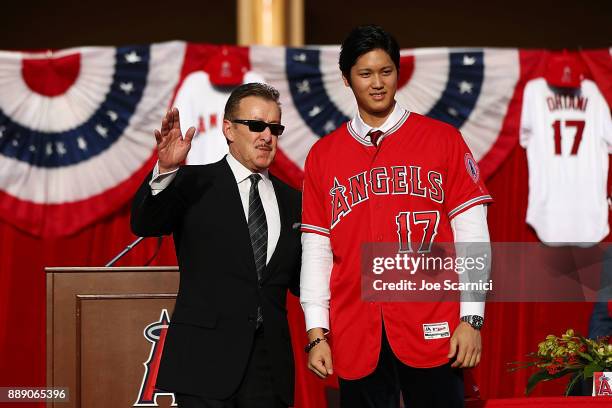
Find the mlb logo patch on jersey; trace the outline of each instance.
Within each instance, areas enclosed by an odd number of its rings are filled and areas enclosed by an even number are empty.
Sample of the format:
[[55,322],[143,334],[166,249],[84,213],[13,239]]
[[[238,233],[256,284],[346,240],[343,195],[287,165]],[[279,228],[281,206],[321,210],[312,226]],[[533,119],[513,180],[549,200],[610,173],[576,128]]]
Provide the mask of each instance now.
[[424,336],[425,340],[430,340],[450,337],[450,331],[448,322],[441,322],[439,323],[427,323],[423,325]]

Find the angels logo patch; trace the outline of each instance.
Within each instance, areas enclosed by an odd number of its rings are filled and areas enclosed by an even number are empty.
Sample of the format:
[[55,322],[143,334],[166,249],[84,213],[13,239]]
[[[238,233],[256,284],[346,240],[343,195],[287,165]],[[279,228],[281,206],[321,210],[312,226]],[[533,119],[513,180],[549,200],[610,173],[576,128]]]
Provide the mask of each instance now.
[[176,406],[175,397],[173,393],[164,392],[156,388],[155,384],[159,368],[162,353],[169,324],[168,309],[162,309],[159,320],[148,325],[143,332],[144,337],[151,343],[151,350],[148,360],[144,363],[145,371],[138,396],[133,406],[136,407],[149,407],[158,406],[156,400],[158,395],[168,395],[172,396],[172,406]]
[[478,166],[476,162],[470,153],[466,153],[465,155],[465,159],[464,159],[467,172],[475,183],[478,182],[480,176],[480,172]]

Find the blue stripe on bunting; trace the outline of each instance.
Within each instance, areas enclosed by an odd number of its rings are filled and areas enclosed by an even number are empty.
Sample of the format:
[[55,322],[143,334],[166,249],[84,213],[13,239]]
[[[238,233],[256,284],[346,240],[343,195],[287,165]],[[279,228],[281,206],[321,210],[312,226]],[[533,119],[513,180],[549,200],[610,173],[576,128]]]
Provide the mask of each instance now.
[[334,104],[331,100],[325,89],[320,68],[320,51],[312,49],[286,48],[286,73],[293,102],[300,115],[304,121],[317,136],[322,137],[329,133],[345,122],[349,120]]
[[470,115],[476,105],[478,98],[480,94],[484,77],[484,52],[453,52],[449,54],[450,62],[448,81],[441,97],[427,114],[427,116],[440,120],[452,125],[457,128],[461,128]]

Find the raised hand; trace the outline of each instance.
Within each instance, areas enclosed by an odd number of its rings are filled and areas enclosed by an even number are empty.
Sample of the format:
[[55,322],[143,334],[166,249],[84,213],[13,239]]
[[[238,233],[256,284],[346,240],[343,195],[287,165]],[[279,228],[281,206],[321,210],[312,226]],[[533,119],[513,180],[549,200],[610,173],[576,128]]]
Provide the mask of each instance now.
[[184,136],[181,134],[179,111],[176,107],[167,112],[162,121],[161,132],[155,129],[154,134],[156,139],[157,145],[159,165],[159,170],[160,174],[175,170],[184,162],[191,147],[191,142],[195,134],[196,128],[190,127]]

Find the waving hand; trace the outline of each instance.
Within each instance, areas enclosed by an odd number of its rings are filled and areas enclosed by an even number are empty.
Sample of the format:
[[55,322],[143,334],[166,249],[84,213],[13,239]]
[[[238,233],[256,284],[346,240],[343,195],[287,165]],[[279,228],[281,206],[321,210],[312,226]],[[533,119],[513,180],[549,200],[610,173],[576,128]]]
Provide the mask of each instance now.
[[154,131],[157,144],[159,167],[160,174],[175,170],[184,162],[191,147],[191,142],[195,134],[196,128],[190,127],[184,136],[181,134],[179,111],[176,107],[167,112],[162,122],[161,131],[157,130]]

